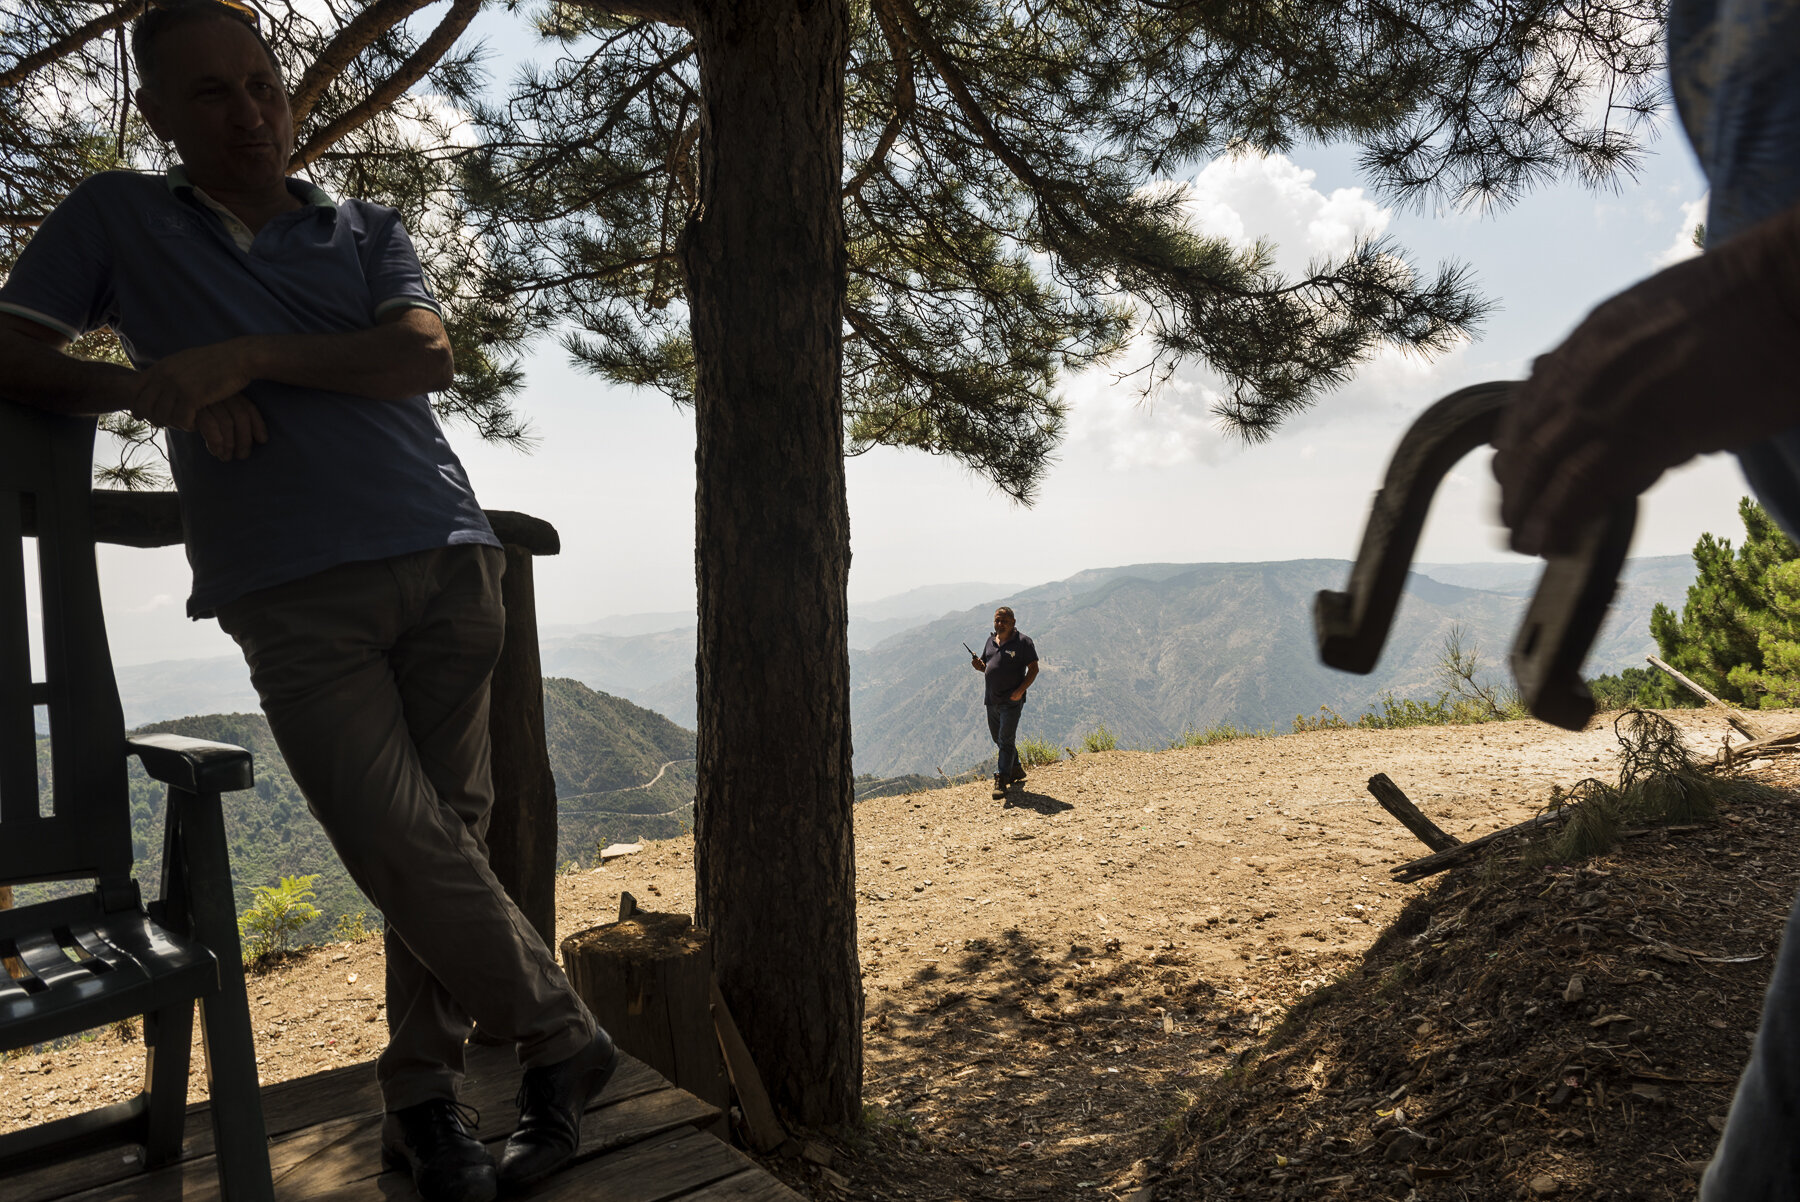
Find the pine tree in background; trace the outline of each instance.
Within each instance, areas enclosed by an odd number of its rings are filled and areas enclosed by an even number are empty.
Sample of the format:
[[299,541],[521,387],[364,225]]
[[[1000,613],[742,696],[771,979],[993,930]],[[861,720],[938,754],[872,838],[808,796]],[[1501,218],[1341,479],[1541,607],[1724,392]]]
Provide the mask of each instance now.
[[[1738,505],[1746,536],[1735,553],[1730,540],[1703,533],[1692,552],[1698,573],[1679,616],[1660,603],[1652,611],[1650,628],[1664,659],[1724,700],[1749,708],[1790,705],[1800,690],[1800,567],[1793,562],[1800,551],[1759,504],[1746,497]],[[1679,687],[1659,672],[1652,688],[1640,692],[1639,703],[1655,707],[1672,705]]]
[[[480,0],[458,0],[413,31],[426,0],[376,0],[365,7],[272,0],[260,4],[294,89],[302,166],[330,188],[395,204],[406,214],[451,321],[459,381],[439,403],[492,438],[522,437],[507,400],[519,381],[515,357],[534,335],[553,334],[590,371],[693,403],[697,422],[700,739],[698,919],[713,931],[722,986],[777,1100],[806,1125],[853,1121],[860,1109],[862,995],[856,966],[845,586],[850,553],[843,453],[885,443],[951,456],[1016,499],[1032,497],[1062,434],[1064,373],[1116,362],[1149,391],[1183,366],[1205,366],[1224,384],[1218,417],[1247,438],[1264,438],[1386,345],[1432,354],[1466,336],[1486,309],[1460,266],[1417,272],[1392,241],[1373,239],[1290,278],[1275,268],[1272,246],[1237,247],[1192,225],[1180,179],[1215,154],[1352,140],[1375,190],[1402,203],[1498,204],[1561,177],[1604,185],[1631,171],[1659,69],[1663,0],[1597,5],[1532,0],[1249,0],[1023,0],[570,0],[536,10],[553,61],[515,82],[504,100],[482,96],[472,54],[450,50]],[[160,157],[126,103],[130,80],[115,34],[142,1],[0,0],[0,215],[16,241],[77,178],[108,164],[156,165]]]

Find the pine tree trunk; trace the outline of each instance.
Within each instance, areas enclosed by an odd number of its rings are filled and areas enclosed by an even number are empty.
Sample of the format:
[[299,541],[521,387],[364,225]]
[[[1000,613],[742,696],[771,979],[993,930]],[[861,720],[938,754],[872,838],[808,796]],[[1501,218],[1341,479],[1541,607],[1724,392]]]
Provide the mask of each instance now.
[[699,590],[699,784],[696,821],[697,919],[713,936],[720,985],[777,1105],[805,1126],[849,1122],[860,1114],[862,994],[856,952],[846,593],[850,545],[842,450],[841,340],[845,248],[839,195],[847,20],[845,0],[744,0],[695,5],[703,115],[700,202],[682,240],[697,376],[697,570]]

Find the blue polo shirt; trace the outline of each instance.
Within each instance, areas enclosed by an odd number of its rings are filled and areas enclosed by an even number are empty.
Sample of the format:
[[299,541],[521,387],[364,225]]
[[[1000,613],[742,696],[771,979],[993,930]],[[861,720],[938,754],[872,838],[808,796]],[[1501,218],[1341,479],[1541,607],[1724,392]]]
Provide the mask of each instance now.
[[[128,172],[106,172],[88,179],[46,218],[0,289],[0,309],[74,337],[111,326],[135,367],[146,368],[172,353],[250,334],[326,334],[367,329],[396,307],[419,306],[438,312],[407,234],[394,209],[350,199],[339,203],[303,180],[287,182],[304,207],[274,217],[242,248],[225,220],[177,169],[165,177]],[[198,618],[249,592],[303,577],[336,565],[458,544],[499,546],[424,394],[393,402],[256,380],[245,391],[264,417],[270,439],[243,460],[222,462],[209,455],[200,436],[171,429],[166,434],[194,581],[187,612]]]
[[1038,658],[1033,640],[1015,630],[1014,637],[1003,644],[998,643],[992,633],[988,636],[982,654],[984,665],[985,703],[990,705],[1011,701],[1010,694],[1023,683],[1029,664],[1037,662]]
[[[1710,193],[1706,233],[1707,248],[1716,248],[1751,226],[1800,202],[1800,0],[1673,0],[1668,17],[1669,62],[1673,94],[1683,125],[1708,181]],[[1746,477],[1759,498],[1790,536],[1800,539],[1800,425],[1739,453]],[[1733,398],[1721,395],[1715,402],[1729,405]]]

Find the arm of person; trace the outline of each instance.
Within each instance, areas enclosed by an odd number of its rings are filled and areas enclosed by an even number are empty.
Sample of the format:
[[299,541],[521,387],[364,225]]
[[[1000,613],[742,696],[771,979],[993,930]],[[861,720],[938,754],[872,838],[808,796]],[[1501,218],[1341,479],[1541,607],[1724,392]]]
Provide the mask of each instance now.
[[1714,250],[1666,269],[1600,305],[1558,348],[1539,358],[1502,413],[1493,468],[1502,489],[1502,516],[1517,551],[1535,555],[1569,551],[1581,529],[1623,499],[1643,492],[1666,470],[1702,452],[1740,449],[1800,423],[1800,399],[1792,386],[1800,337],[1800,205],[1748,229]]
[[199,411],[241,391],[253,380],[264,380],[349,394],[378,401],[397,400],[447,388],[453,379],[454,367],[448,336],[436,312],[410,305],[387,312],[370,329],[318,335],[247,335],[179,352],[157,362],[146,373],[133,412],[155,424],[190,429]]
[[[145,375],[117,364],[82,359],[63,353],[70,342],[66,335],[44,324],[0,311],[0,397],[70,415],[95,415],[134,408]],[[261,413],[242,394],[226,397],[200,414],[194,427],[212,454],[221,459],[245,459],[254,445],[268,440]]]
[[130,408],[140,378],[138,373],[120,365],[76,358],[63,353],[71,339],[51,327],[10,313],[0,312],[0,395],[9,400],[67,414],[94,415]]
[[1015,701],[1021,701],[1025,699],[1027,691],[1038,675],[1039,671],[1039,663],[1034,660],[1027,665],[1026,674],[1021,684],[1011,695],[1011,699]]

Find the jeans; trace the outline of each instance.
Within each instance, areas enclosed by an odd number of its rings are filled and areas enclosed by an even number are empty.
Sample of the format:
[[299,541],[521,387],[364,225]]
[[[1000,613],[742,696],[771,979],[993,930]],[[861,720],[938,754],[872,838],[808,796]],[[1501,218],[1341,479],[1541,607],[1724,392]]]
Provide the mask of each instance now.
[[594,1021],[535,930],[505,893],[489,867],[483,838],[493,800],[488,732],[489,678],[503,640],[502,551],[484,546],[457,546],[341,566],[248,595],[218,608],[219,623],[243,649],[273,734],[292,774],[355,882],[385,918],[388,1045],[377,1061],[377,1078],[389,1111],[457,1093],[471,1021],[514,1043],[526,1068],[554,1063],[580,1052],[594,1036]]
[[991,738],[999,749],[998,756],[997,774],[1002,781],[1010,781],[1020,770],[1020,760],[1015,744],[1016,734],[1025,701],[988,702],[986,707]]
[[1740,1079],[1723,1134],[1702,1181],[1700,1197],[1705,1202],[1789,1202],[1800,1197],[1800,1143],[1793,1138],[1800,1125],[1800,906],[1799,902],[1789,916],[1781,948],[1764,1001],[1760,1025],[1748,1063]]

